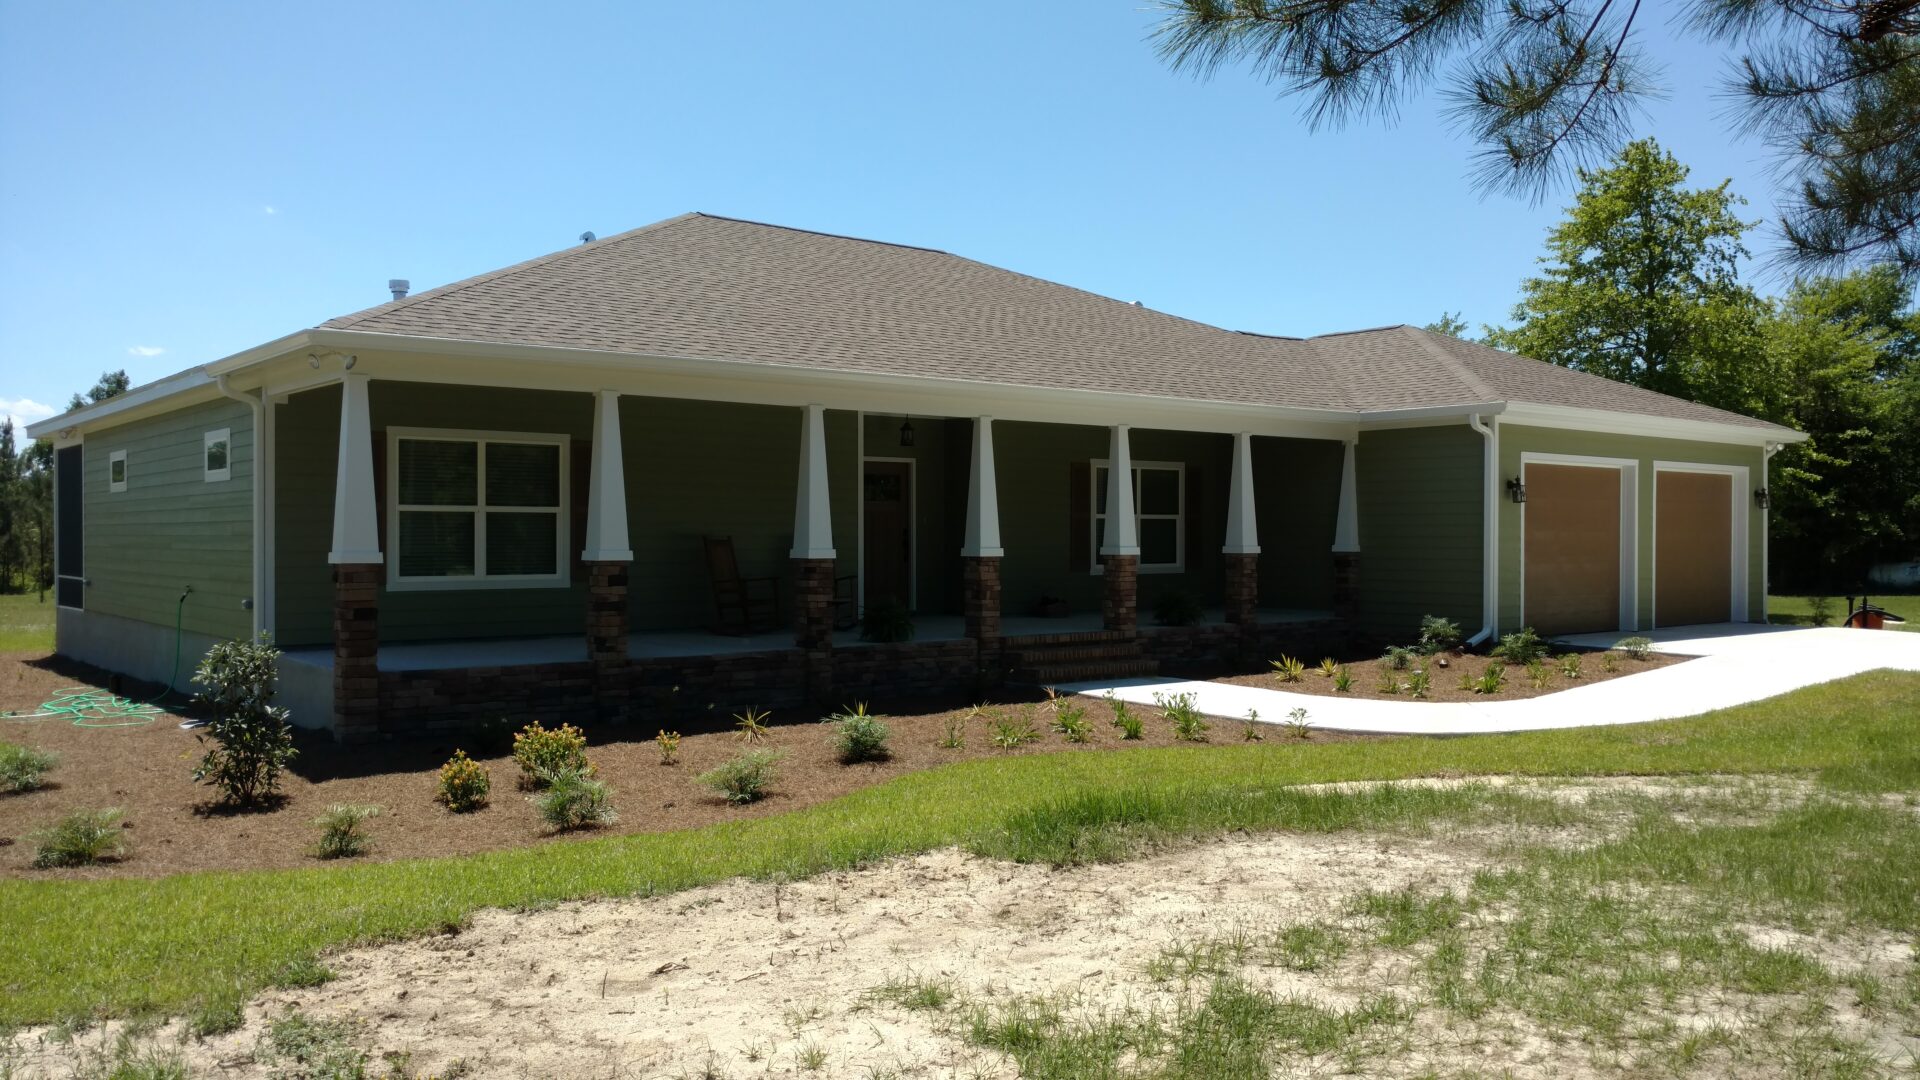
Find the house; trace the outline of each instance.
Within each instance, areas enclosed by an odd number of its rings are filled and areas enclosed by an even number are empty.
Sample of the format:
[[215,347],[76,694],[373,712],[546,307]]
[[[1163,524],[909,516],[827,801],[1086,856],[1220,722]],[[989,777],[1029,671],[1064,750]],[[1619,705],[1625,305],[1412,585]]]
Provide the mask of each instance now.
[[[32,426],[56,442],[58,651],[147,679],[167,679],[179,637],[189,658],[215,640],[268,630],[286,651],[281,688],[297,719],[357,739],[517,712],[582,714],[972,691],[1007,675],[1041,681],[1329,650],[1344,637],[1408,641],[1425,613],[1456,618],[1477,641],[1526,624],[1555,633],[1764,619],[1767,458],[1796,431],[1404,326],[1300,339],[1228,331],[942,252],[692,213],[414,295],[344,316]],[[844,618],[858,608],[914,612],[911,642],[864,643]],[[757,626],[716,605],[737,579],[766,580]],[[1201,610],[1194,625],[1155,626],[1154,611]]]

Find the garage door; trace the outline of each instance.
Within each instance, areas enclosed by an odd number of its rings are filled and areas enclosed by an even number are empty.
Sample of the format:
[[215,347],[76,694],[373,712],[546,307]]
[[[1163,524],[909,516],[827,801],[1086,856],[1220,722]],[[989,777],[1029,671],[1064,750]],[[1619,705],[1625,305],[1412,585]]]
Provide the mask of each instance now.
[[1732,617],[1732,477],[1726,474],[1661,470],[1656,477],[1655,514],[1655,621],[1660,626],[1726,622]]
[[1618,468],[1529,463],[1525,466],[1524,551],[1523,605],[1525,622],[1544,635],[1610,630],[1620,627],[1621,472]]

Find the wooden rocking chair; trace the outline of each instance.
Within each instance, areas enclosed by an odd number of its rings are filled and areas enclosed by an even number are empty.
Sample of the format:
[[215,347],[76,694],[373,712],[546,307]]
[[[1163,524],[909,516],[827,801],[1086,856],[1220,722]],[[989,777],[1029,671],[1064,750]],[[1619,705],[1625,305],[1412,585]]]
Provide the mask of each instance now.
[[732,538],[728,537],[703,537],[706,562],[713,591],[716,614],[715,633],[736,636],[772,631],[780,626],[779,582],[776,577],[743,578],[739,573]]

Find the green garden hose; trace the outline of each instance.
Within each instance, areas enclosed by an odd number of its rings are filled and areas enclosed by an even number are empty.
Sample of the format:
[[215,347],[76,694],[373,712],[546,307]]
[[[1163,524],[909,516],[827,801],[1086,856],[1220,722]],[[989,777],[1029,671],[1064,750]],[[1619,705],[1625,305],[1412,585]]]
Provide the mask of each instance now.
[[50,699],[39,706],[39,711],[26,714],[4,714],[7,719],[22,722],[32,722],[61,717],[80,727],[109,728],[151,724],[162,712],[157,703],[175,690],[180,666],[184,602],[190,590],[182,592],[176,608],[175,653],[172,673],[166,686],[152,698],[139,702],[94,687],[71,687],[60,690]]

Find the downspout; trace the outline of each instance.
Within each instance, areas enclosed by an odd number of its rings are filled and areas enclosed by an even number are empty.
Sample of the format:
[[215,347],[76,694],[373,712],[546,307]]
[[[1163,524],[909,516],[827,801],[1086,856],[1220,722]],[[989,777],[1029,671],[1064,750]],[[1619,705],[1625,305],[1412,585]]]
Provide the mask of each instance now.
[[1474,413],[1467,418],[1468,426],[1483,437],[1484,478],[1483,483],[1483,553],[1482,626],[1465,644],[1476,646],[1490,641],[1496,636],[1498,615],[1498,556],[1499,552],[1498,519],[1499,462],[1498,457],[1497,416],[1490,420]]
[[253,629],[256,636],[267,628],[263,624],[263,603],[266,554],[264,548],[264,502],[266,472],[262,465],[263,455],[261,449],[265,434],[263,397],[245,393],[232,388],[227,373],[216,377],[216,387],[225,397],[248,404],[252,415],[252,572],[252,594],[248,602],[251,610]]
[[1762,556],[1762,624],[1770,624],[1770,549],[1771,545],[1770,522],[1770,459],[1784,447],[1784,443],[1766,442],[1763,447],[1761,490],[1768,493],[1767,505],[1761,508]]

